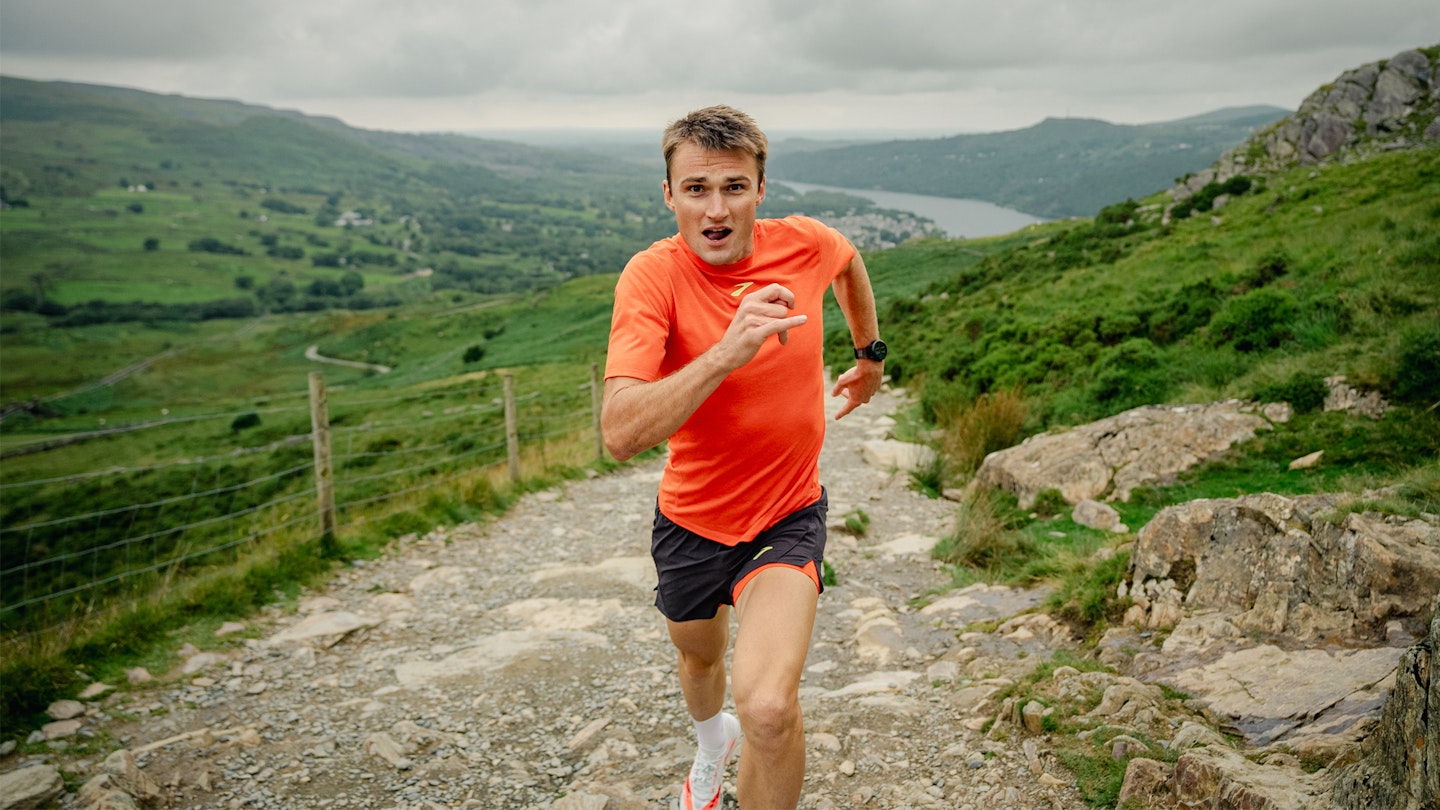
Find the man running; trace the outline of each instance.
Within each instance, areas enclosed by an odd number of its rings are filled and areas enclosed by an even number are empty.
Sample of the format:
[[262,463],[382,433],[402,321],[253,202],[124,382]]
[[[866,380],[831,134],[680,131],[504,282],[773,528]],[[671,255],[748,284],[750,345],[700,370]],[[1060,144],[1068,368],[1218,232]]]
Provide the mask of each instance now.
[[[661,142],[666,165],[663,198],[676,217],[677,233],[631,258],[617,285],[606,373],[602,424],[606,447],[620,461],[668,440],[669,454],[659,492],[651,546],[659,578],[656,601],[678,653],[680,685],[697,733],[698,751],[682,792],[683,810],[708,810],[720,806],[722,774],[743,730],[747,742],[736,785],[742,809],[767,810],[797,806],[805,770],[805,748],[798,689],[820,595],[827,506],[817,463],[825,431],[822,307],[825,291],[832,286],[854,342],[857,361],[836,383],[831,395],[846,397],[837,419],[870,400],[882,383],[885,348],[879,337],[873,294],[861,256],[840,233],[805,216],[757,220],[756,209],[764,198],[767,138],[747,114],[721,105],[694,112],[668,126]],[[730,681],[738,718],[724,711],[730,606],[738,618]]]

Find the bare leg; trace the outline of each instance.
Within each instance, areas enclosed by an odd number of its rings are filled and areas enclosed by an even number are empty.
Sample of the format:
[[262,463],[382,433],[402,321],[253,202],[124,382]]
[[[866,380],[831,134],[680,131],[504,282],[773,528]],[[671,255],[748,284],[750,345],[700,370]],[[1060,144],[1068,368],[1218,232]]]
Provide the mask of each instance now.
[[713,619],[681,622],[667,620],[670,637],[678,652],[678,673],[683,694],[690,714],[695,720],[702,721],[715,716],[723,707],[726,688],[725,654],[729,638],[729,608],[723,605]]
[[796,569],[779,566],[763,570],[745,587],[737,604],[739,622],[733,662],[733,686],[736,704],[746,741],[737,784],[741,808],[773,810],[798,806],[805,770],[805,743],[798,693],[801,672],[807,655],[819,596],[813,580]]

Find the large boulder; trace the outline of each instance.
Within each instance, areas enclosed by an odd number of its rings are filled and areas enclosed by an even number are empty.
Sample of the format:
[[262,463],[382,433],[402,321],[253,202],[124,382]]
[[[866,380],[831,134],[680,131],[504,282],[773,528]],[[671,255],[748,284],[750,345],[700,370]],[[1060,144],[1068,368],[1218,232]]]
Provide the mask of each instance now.
[[1019,445],[987,455],[975,477],[976,485],[1003,489],[1016,495],[1022,507],[1029,508],[1040,490],[1057,488],[1071,505],[1087,499],[1128,500],[1132,490],[1143,485],[1158,485],[1173,482],[1175,476],[1270,428],[1270,422],[1250,410],[1255,407],[1237,400],[1206,405],[1166,406],[1143,406],[1069,431],[1034,435]]
[[1286,497],[1265,493],[1230,499],[1203,499],[1165,508],[1140,530],[1131,557],[1127,593],[1149,611],[1157,607],[1143,604],[1157,582],[1172,582],[1175,588],[1161,592],[1177,593],[1185,611],[1214,610],[1230,614],[1241,629],[1306,637],[1335,632],[1373,637],[1392,619],[1415,621],[1429,615],[1434,595],[1440,592],[1440,518],[1403,518],[1372,513],[1351,513],[1332,520],[1325,517],[1338,502],[1335,496]]

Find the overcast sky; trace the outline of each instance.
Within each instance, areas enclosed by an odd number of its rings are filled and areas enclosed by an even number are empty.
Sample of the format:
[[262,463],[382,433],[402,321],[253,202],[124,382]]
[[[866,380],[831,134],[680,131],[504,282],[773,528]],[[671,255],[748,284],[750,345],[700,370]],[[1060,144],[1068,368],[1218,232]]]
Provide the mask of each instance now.
[[458,131],[543,128],[658,129],[690,109],[718,102],[743,107],[770,131],[889,130],[936,133],[997,131],[1026,127],[1048,117],[1091,117],[1124,124],[1163,121],[1232,106],[1268,104],[1294,109],[1310,92],[1345,70],[1412,48],[1440,43],[1440,3],[1435,0],[736,0],[706,4],[669,0],[5,0],[0,6],[0,74],[36,79],[63,79],[210,98],[227,98],[340,118],[357,127],[402,131]]

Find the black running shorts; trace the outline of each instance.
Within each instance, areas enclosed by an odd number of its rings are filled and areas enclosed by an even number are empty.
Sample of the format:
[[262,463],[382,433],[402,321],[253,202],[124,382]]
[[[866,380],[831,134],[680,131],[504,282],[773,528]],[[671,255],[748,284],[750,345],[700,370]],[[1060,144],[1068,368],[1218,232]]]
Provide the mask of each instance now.
[[823,591],[821,573],[826,537],[827,496],[823,488],[820,500],[787,516],[749,541],[729,546],[708,539],[677,525],[661,514],[657,506],[652,537],[652,553],[658,576],[656,607],[671,621],[704,620],[716,616],[720,605],[732,605],[750,579],[761,570],[776,565],[798,569],[810,576],[819,592]]

